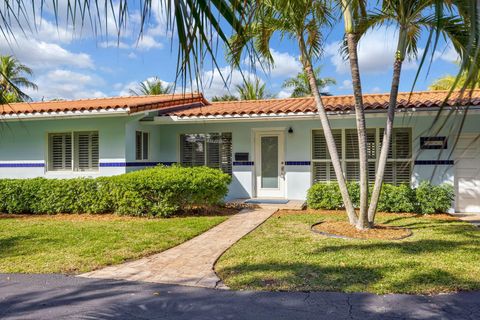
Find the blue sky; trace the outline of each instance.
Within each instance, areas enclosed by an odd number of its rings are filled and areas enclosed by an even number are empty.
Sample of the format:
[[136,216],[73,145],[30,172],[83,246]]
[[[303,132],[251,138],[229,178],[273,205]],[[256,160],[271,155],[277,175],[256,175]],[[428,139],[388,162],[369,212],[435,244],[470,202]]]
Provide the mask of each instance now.
[[[34,69],[34,80],[38,85],[38,91],[27,91],[36,100],[57,98],[74,99],[109,96],[128,95],[130,88],[136,88],[139,82],[155,76],[166,82],[173,82],[176,68],[176,47],[171,45],[172,36],[167,33],[163,11],[157,6],[153,6],[153,13],[143,37],[138,39],[139,22],[138,2],[134,2],[130,8],[129,21],[117,44],[113,19],[107,21],[110,36],[106,36],[104,31],[95,36],[89,23],[82,29],[77,25],[75,30],[67,21],[65,17],[60,17],[58,27],[54,23],[50,8],[46,8],[42,19],[37,20],[37,31],[27,31],[25,35],[14,27],[15,37],[9,43],[0,41],[0,54],[14,54],[23,63]],[[364,93],[377,93],[389,91],[396,38],[396,30],[392,27],[372,30],[360,41],[359,54],[363,85]],[[291,93],[282,87],[283,81],[301,71],[296,44],[288,39],[280,40],[277,36],[270,45],[276,64],[267,74],[258,69],[255,74],[265,82],[269,91],[279,97],[287,97]],[[327,32],[323,57],[315,63],[322,68],[321,76],[335,78],[338,83],[326,89],[333,94],[352,94],[348,63],[339,55],[339,47],[343,34],[343,26],[340,21],[333,29]],[[425,90],[434,79],[445,74],[455,74],[457,69],[455,62],[457,55],[447,43],[440,42],[429,75],[423,72],[414,90]],[[204,81],[204,91],[207,97],[229,93],[217,71],[208,62],[200,75]],[[224,53],[220,49],[217,58],[224,76],[229,77],[228,87],[232,88],[230,92],[235,94],[234,85],[241,83],[242,79],[238,71],[232,71],[224,59]],[[418,61],[409,61],[405,63],[401,84],[401,91],[410,91],[417,69]],[[67,12],[62,9],[65,1],[61,1],[59,12]],[[248,65],[243,65],[248,75],[251,70]],[[421,51],[424,44],[424,38],[420,46]]]

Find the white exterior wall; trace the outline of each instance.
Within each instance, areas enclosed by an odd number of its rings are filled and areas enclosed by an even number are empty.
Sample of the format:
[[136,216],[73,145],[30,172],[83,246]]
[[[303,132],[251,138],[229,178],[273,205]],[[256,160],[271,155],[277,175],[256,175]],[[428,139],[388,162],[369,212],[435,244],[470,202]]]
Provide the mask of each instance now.
[[[230,186],[229,198],[246,198],[255,196],[254,137],[254,131],[260,129],[283,128],[285,132],[285,196],[289,199],[305,199],[307,190],[311,185],[311,134],[312,130],[321,128],[318,120],[268,120],[244,122],[218,122],[158,124],[151,121],[139,121],[144,115],[125,117],[96,117],[72,119],[7,121],[0,124],[0,178],[17,178],[50,177],[68,178],[82,176],[102,176],[119,174],[161,163],[169,164],[179,161],[180,133],[232,132],[232,153],[249,152],[249,163],[234,162],[232,182]],[[452,152],[456,132],[449,123],[441,132],[435,134],[429,129],[436,113],[414,112],[397,114],[395,127],[413,127],[413,155],[418,164],[413,167],[412,184],[416,185],[423,180],[429,180],[436,184],[446,182],[454,184],[455,166],[449,162],[438,165],[430,163],[434,161],[455,160]],[[99,131],[99,145],[100,167],[98,172],[47,172],[47,133],[68,131]],[[135,160],[135,130],[150,132],[150,146],[149,159],[140,161]],[[448,136],[448,150],[420,150],[420,136]],[[462,132],[480,134],[480,114],[473,113],[467,116]],[[356,128],[353,116],[331,116],[331,128]],[[385,116],[381,114],[369,114],[367,120],[368,127],[383,127],[385,123]],[[458,125],[461,121],[462,115],[458,115],[450,121]],[[286,132],[291,126],[293,133]]]
[[[173,162],[179,162],[179,134],[187,133],[232,132],[233,155],[237,152],[249,152],[249,162],[254,162],[254,132],[259,129],[280,128],[285,128],[285,148],[286,172],[285,176],[286,198],[291,199],[304,199],[312,181],[311,170],[311,131],[317,129],[322,129],[318,120],[300,120],[280,121],[276,120],[243,122],[218,122],[192,123],[179,122],[172,124],[160,124],[160,161]],[[455,160],[451,154],[456,132],[449,123],[444,129],[438,133],[434,130],[429,130],[436,113],[417,112],[397,114],[395,127],[412,127],[412,143],[413,157],[419,164],[414,165],[412,172],[412,185],[417,185],[423,180],[428,180],[435,184],[454,182],[454,165],[448,163],[438,164],[438,160]],[[255,196],[254,173],[255,168],[253,164],[240,165],[234,161],[232,183],[230,187],[229,198],[246,198]],[[420,136],[447,136],[449,141],[447,150],[420,150]],[[468,115],[462,132],[475,132],[480,133],[480,114]],[[355,128],[355,119],[351,116],[331,118],[332,128]],[[381,114],[369,114],[367,118],[367,126],[373,128],[383,128],[385,123],[385,116]],[[458,115],[452,121],[457,124],[461,122],[462,115]],[[291,126],[293,133],[286,133]],[[437,164],[429,163],[435,160]]]
[[[106,176],[120,174],[125,172],[125,166],[119,165],[125,162],[125,123],[128,118],[124,117],[97,117],[93,118],[42,120],[25,120],[4,122],[0,124],[0,178],[32,178],[36,177],[59,178],[86,177]],[[86,172],[60,171],[47,171],[48,151],[48,134],[58,132],[70,132],[73,131],[99,131],[99,170]]]

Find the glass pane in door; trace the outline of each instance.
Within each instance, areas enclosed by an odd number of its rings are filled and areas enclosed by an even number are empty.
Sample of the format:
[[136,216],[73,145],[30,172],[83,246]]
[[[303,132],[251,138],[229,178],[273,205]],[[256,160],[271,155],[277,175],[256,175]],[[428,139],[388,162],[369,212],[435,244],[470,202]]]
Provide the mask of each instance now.
[[270,136],[268,137],[261,137],[261,188],[279,188],[278,173],[278,136]]

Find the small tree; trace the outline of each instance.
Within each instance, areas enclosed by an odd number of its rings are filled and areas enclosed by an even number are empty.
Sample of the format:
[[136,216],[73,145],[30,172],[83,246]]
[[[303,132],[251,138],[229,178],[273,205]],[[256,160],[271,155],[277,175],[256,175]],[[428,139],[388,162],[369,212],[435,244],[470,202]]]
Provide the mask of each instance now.
[[138,95],[136,96],[145,95],[155,95],[168,94],[173,91],[173,86],[167,83],[162,82],[157,76],[152,79],[148,79],[144,81],[139,83],[138,89],[130,89],[129,92],[133,95]]
[[229,101],[237,101],[238,99],[239,98],[233,95],[227,94],[223,94],[225,95],[217,96],[213,96],[211,100],[212,102]]
[[[282,87],[285,88],[293,88],[293,91],[291,95],[292,98],[301,97],[312,96],[312,93],[308,78],[305,72],[299,72],[294,78],[290,78],[284,81]],[[314,69],[314,72],[319,90],[321,95],[331,95],[327,92],[321,91],[329,85],[336,85],[336,80],[332,78],[320,78],[319,76],[321,71],[320,67]]]
[[37,85],[29,80],[28,77],[33,75],[32,69],[21,63],[14,57],[9,55],[0,56],[0,103],[11,103],[32,100],[21,88],[38,89]]
[[270,98],[273,96],[267,92],[266,88],[266,84],[260,82],[260,78],[255,78],[255,80],[247,80],[241,85],[236,85],[237,90],[240,98],[240,100],[258,100]]

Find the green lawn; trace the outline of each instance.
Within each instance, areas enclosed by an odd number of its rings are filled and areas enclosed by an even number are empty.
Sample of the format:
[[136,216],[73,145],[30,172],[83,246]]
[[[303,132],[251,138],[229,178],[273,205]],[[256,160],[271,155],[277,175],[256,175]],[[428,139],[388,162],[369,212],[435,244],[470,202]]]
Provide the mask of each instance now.
[[378,217],[378,222],[394,226],[408,227],[414,232],[412,237],[399,241],[365,240],[348,240],[327,238],[311,232],[310,228],[313,223],[330,219],[337,220],[346,218],[344,213],[303,212],[295,215],[275,215],[253,232],[241,240],[223,255],[216,266],[216,270],[227,285],[233,289],[309,291],[329,291],[387,293],[432,293],[480,289],[480,231],[470,224],[445,217],[415,217],[408,215],[383,214]]
[[120,263],[125,260],[132,259],[159,252],[181,243],[207,230],[228,218],[228,216],[213,216],[183,217],[164,219],[155,219],[119,217],[111,215],[100,216],[78,215],[11,217],[2,214],[0,218],[0,273],[77,273],[86,272],[107,265]]

